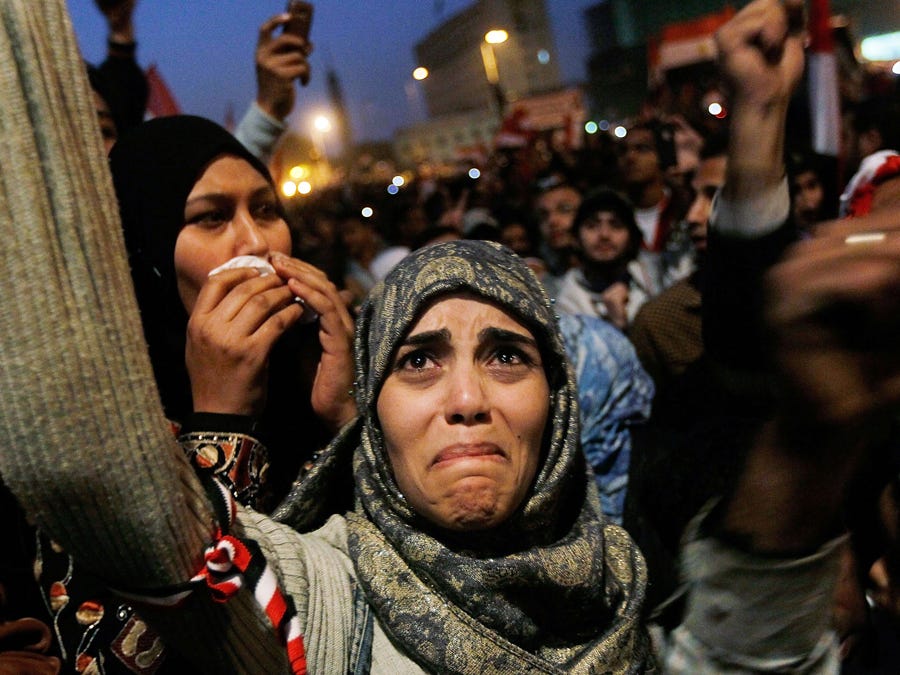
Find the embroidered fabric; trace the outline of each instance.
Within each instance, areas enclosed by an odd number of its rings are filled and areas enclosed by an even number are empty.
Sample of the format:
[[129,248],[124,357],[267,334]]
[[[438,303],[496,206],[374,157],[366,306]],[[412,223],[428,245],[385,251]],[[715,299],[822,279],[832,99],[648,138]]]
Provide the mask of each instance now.
[[228,489],[237,501],[260,511],[266,495],[263,487],[269,467],[268,452],[265,446],[253,437],[242,433],[230,432],[226,433],[204,431],[181,434],[178,439],[191,463],[202,473],[216,476]]

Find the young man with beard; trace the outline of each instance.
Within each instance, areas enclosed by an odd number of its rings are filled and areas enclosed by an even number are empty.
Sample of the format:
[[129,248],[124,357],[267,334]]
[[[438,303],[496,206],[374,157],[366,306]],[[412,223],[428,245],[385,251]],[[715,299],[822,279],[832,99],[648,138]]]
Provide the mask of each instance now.
[[603,189],[588,196],[582,203],[574,219],[573,232],[581,264],[580,268],[569,270],[563,278],[557,298],[556,306],[561,313],[590,315],[605,319],[619,328],[624,330],[634,318],[640,306],[660,290],[641,252],[642,234],[635,221],[633,207],[624,197],[609,189]]

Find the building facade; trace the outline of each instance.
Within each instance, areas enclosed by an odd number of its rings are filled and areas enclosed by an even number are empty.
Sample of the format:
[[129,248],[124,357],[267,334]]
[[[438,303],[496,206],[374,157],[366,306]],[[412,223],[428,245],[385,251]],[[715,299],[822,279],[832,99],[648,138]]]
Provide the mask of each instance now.
[[505,29],[510,37],[506,42],[490,47],[496,62],[500,86],[507,101],[512,102],[529,94],[556,89],[561,85],[552,30],[543,0],[480,0],[471,6],[442,23],[415,46],[416,64],[426,67],[431,75],[421,83],[429,116],[436,117],[488,108],[495,106],[495,95],[486,75],[482,51],[486,32],[493,29]]
[[[561,90],[562,84],[552,29],[544,0],[478,0],[469,7],[448,19],[417,43],[414,50],[417,65],[427,68],[429,73],[426,79],[413,83],[417,91],[407,93],[408,97],[421,96],[428,118],[425,122],[397,131],[394,140],[395,155],[402,166],[413,166],[423,161],[452,162],[467,157],[477,157],[490,151],[503,118],[518,106],[529,106],[536,98]],[[509,38],[501,44],[487,45],[484,34],[495,29],[505,30]],[[490,76],[490,60],[496,65],[494,82]]]

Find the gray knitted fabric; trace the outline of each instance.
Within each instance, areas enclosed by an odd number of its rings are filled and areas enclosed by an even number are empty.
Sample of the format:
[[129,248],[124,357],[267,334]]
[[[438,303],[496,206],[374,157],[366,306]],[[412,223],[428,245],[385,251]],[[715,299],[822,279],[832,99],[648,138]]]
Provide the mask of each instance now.
[[[119,588],[141,591],[183,582],[199,570],[203,547],[213,531],[213,517],[207,499],[173,437],[162,412],[145,347],[130,280],[113,191],[85,71],[63,0],[3,0],[0,4],[0,238],[4,286],[0,308],[0,475],[32,518],[83,565]],[[247,593],[243,593],[225,608],[201,597],[192,600],[196,610],[191,627],[179,625],[181,616],[163,613],[156,621],[168,644],[179,645],[188,637],[201,670],[275,672],[284,667],[284,654]],[[245,635],[241,640],[224,639],[236,631]]]

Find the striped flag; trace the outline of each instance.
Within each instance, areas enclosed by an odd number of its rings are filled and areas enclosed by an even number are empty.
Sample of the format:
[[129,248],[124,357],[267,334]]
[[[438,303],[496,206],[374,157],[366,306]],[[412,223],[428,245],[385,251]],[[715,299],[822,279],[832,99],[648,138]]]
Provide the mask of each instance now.
[[831,29],[829,0],[810,0],[809,28],[810,40],[808,59],[808,79],[811,122],[811,144],[814,151],[822,155],[838,157],[840,149],[840,105],[838,83],[837,61],[834,50],[834,42]]
[[734,16],[736,12],[732,6],[728,5],[720,11],[677,22],[666,24],[659,34],[648,41],[648,67],[651,84],[663,81],[666,71],[701,62],[713,61],[717,55],[714,35],[717,30]]

